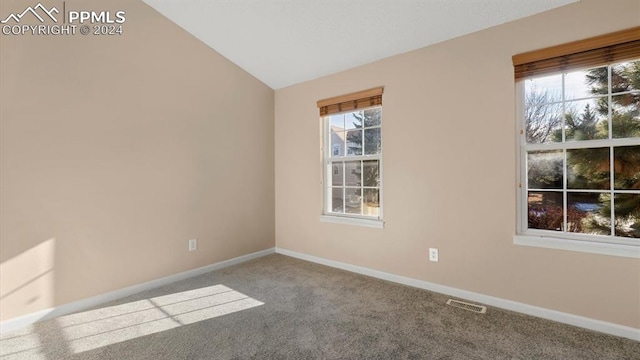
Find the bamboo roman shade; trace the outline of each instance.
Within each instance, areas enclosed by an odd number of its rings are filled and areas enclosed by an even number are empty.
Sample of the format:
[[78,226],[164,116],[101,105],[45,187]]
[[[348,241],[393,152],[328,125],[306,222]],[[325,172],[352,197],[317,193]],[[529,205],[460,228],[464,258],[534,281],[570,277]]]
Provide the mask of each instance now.
[[317,104],[321,116],[325,116],[342,112],[351,111],[362,108],[380,105],[382,104],[382,99],[383,87],[378,87],[372,89],[330,98],[318,101]]
[[640,58],[640,26],[629,29],[578,41],[512,56],[516,81],[527,77],[573,69],[602,65],[614,62]]

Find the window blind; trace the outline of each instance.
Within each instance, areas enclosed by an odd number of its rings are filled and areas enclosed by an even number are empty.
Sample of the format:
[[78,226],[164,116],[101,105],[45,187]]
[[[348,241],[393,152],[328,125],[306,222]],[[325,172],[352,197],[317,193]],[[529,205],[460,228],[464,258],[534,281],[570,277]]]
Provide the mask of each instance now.
[[344,112],[356,110],[360,108],[365,108],[382,104],[382,100],[383,86],[375,88],[334,97],[318,101],[317,105],[319,109],[320,116],[324,116]]
[[533,76],[580,68],[591,67],[621,61],[640,58],[640,26],[591,38],[515,55],[512,58],[516,80]]

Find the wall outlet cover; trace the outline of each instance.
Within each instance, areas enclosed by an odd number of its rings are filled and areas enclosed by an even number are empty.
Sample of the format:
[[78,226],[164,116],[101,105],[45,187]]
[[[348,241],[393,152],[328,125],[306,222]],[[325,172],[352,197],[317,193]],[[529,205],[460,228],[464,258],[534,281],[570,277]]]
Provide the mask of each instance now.
[[429,260],[433,262],[438,262],[439,260],[438,248],[429,248]]

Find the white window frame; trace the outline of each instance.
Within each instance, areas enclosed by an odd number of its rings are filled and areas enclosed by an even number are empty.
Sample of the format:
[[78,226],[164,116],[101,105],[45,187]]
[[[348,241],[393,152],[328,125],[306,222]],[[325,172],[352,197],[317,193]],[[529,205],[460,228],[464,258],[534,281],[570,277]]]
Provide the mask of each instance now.
[[[331,130],[330,117],[337,114],[322,116],[322,150],[323,177],[322,186],[323,202],[322,213],[320,217],[321,222],[355,225],[376,228],[384,228],[383,213],[383,161],[382,157],[384,145],[384,138],[381,133],[381,150],[379,154],[364,155],[348,155],[348,151],[346,151],[346,138],[345,141],[345,153],[340,156],[336,156],[332,154],[333,150],[331,144]],[[379,205],[378,216],[370,216],[354,214],[335,213],[329,209],[332,193],[328,190],[331,189],[334,162],[363,161],[368,160],[377,160],[379,165]],[[347,113],[365,110],[375,108],[380,108],[382,112],[382,105],[370,107],[344,112]],[[382,134],[383,120],[382,119],[379,127]],[[343,168],[342,175],[346,178],[346,169]],[[365,138],[363,132],[363,151]],[[343,177],[343,185],[345,180]]]
[[[640,138],[631,138],[611,139],[611,132],[612,121],[609,121],[609,139],[566,142],[546,144],[526,144],[525,108],[524,103],[526,78],[516,82],[516,109],[518,126],[516,127],[517,147],[517,232],[514,238],[514,244],[529,246],[565,250],[606,255],[635,258],[640,258],[640,239],[633,239],[608,235],[594,235],[553,231],[549,230],[528,229],[528,205],[527,198],[528,194],[527,173],[527,151],[542,150],[563,150],[563,154],[568,149],[627,146],[632,145],[640,145]],[[611,179],[613,183],[613,162],[610,162]],[[563,166],[563,176],[566,180],[566,166]],[[611,82],[611,71],[609,67],[609,82]],[[616,193],[623,193],[628,191],[615,190]],[[608,94],[610,101],[612,95],[610,89]],[[566,189],[562,189],[564,197],[567,193]],[[562,88],[564,94],[564,76]],[[562,125],[564,129],[564,118]]]

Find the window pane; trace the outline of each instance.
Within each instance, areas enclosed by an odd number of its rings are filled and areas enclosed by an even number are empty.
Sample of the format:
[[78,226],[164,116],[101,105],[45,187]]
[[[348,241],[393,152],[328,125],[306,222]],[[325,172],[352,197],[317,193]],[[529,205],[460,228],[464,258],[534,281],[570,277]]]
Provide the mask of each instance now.
[[602,97],[593,99],[578,101],[573,101],[565,103],[565,113],[564,117],[565,125],[565,138],[567,141],[572,140],[583,140],[608,139],[608,116],[607,97]]
[[615,216],[615,232],[616,236],[640,238],[640,194],[617,194],[614,196]]
[[345,129],[344,118],[344,114],[339,114],[337,115],[331,115],[330,118],[330,125],[332,129],[333,130],[338,131],[342,131]]
[[381,128],[374,128],[370,129],[364,129],[365,139],[365,155],[378,154],[381,152]]
[[612,120],[613,138],[623,138],[640,137],[640,92],[612,96]]
[[[605,66],[524,80],[524,114],[526,144],[550,144],[554,146],[525,146],[531,149],[526,152],[527,188],[528,228],[605,236],[612,236],[612,228],[616,236],[640,238],[640,143],[634,140],[640,139],[640,59]],[[616,141],[627,138],[623,146],[615,146]],[[592,148],[570,149],[587,145]],[[597,140],[598,145],[591,145],[590,140]],[[567,144],[554,144],[565,140]]]
[[374,108],[372,109],[368,109],[363,111],[364,121],[364,126],[367,127],[380,126],[381,122],[381,108]]
[[615,189],[632,190],[640,190],[640,146],[627,146],[623,147],[618,147],[614,148],[614,181]]
[[332,212],[340,213],[344,213],[343,200],[343,188],[332,188],[330,190],[332,194],[331,203],[329,206]]
[[330,133],[331,139],[331,152],[330,156],[335,157],[344,156],[344,142],[345,132],[341,131],[335,131],[332,129]]
[[362,130],[358,129],[359,130],[351,130],[346,133],[347,134],[346,138],[347,142],[347,155],[362,155]]
[[348,188],[345,191],[345,199],[346,213],[355,214],[362,214],[362,202],[361,189],[357,188],[358,189]]
[[545,93],[532,93],[529,97],[525,99],[525,113],[526,139],[528,143],[539,143],[562,142],[562,132],[561,128],[562,120],[562,111],[563,107],[562,103],[546,103],[550,100],[550,96]]
[[567,150],[567,180],[569,189],[610,189],[610,167],[609,148],[592,148],[590,149],[577,149]]
[[354,112],[345,114],[346,126],[347,129],[351,129],[360,128],[362,127],[362,117],[363,119],[362,111],[358,111]]
[[526,139],[528,143],[540,143],[557,142],[562,140],[561,128],[562,108],[562,74],[548,76],[525,80],[525,113]]
[[552,97],[550,98],[554,101],[560,101],[562,98],[562,75],[560,74],[555,75],[545,76],[525,80],[525,98],[534,93],[549,93]]
[[343,184],[343,171],[344,163],[340,162],[334,162],[331,167],[332,171],[331,180],[331,185],[334,186],[342,186]]
[[581,70],[569,72],[565,76],[565,99],[569,100],[588,97],[595,95],[606,95],[608,92],[608,71],[607,66],[585,70]]
[[368,160],[363,162],[363,185],[366,186],[379,187],[379,160],[374,160],[370,161]]
[[563,185],[563,157],[561,149],[554,151],[532,151],[527,154],[527,160],[528,188],[533,189],[562,189]]
[[325,170],[326,176],[325,183],[326,213],[378,217],[380,213],[379,204],[381,160],[376,156],[377,160],[354,160],[356,156],[381,154],[380,128],[381,124],[381,107],[374,107],[336,115],[330,115],[324,118],[325,124],[328,128],[323,138],[328,147],[325,152]]
[[567,193],[567,200],[568,207],[567,220],[567,231],[571,232],[592,234],[607,235],[611,235],[610,195],[602,193]]
[[612,93],[615,93],[633,90],[640,90],[640,60],[633,61],[617,64],[612,66]]
[[364,215],[373,216],[379,216],[379,189],[363,189],[363,201],[364,205],[363,212]]
[[540,229],[562,231],[563,219],[563,197],[561,192],[528,192],[528,228],[533,229]]
[[347,186],[359,186],[362,184],[361,177],[362,173],[361,166],[361,161],[351,161],[349,162],[345,162],[345,178]]

